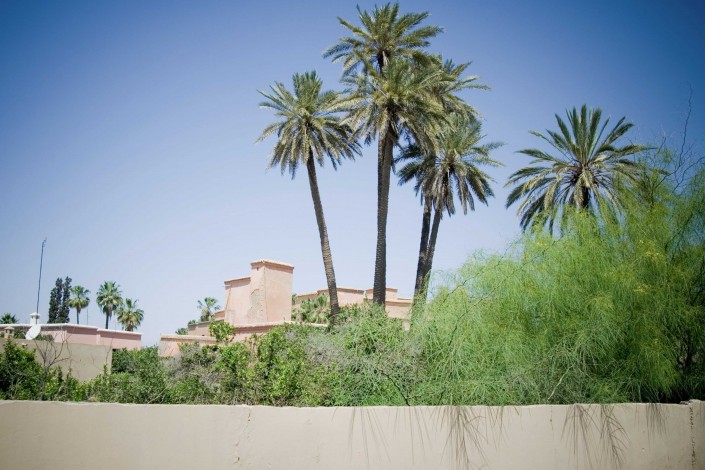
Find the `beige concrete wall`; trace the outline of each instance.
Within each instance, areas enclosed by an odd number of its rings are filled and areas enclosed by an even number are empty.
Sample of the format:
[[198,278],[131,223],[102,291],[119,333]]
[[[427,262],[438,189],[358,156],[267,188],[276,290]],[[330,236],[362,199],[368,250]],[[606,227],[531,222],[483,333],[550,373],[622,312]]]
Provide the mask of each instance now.
[[[35,356],[39,364],[60,367],[65,374],[70,370],[72,376],[82,381],[90,380],[102,374],[105,366],[110,372],[112,357],[112,348],[104,345],[95,345],[75,343],[57,343],[49,341],[39,341],[21,340],[15,339],[15,343],[35,352]],[[4,345],[8,340],[0,337],[0,348],[4,349]],[[2,461],[0,456],[0,469]]]
[[595,405],[514,407],[285,408],[230,406],[137,405],[0,401],[0,455],[2,468],[25,469],[149,469],[158,468],[181,469],[444,469],[449,468],[528,469],[705,469],[702,437],[705,426],[702,401],[683,405],[626,404],[603,407]]

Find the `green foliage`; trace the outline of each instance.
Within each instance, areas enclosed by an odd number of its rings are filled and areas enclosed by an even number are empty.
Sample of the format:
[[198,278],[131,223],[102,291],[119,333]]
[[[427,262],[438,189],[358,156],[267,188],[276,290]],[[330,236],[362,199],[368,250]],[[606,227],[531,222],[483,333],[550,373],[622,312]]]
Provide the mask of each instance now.
[[304,299],[298,307],[294,309],[293,315],[296,320],[301,322],[323,324],[327,324],[330,311],[330,300],[327,294],[320,294],[314,298],[308,299]]
[[184,327],[183,327],[176,329],[175,333],[179,335],[188,335],[188,329]]
[[219,321],[217,322],[212,322],[209,326],[209,331],[210,335],[214,337],[219,344],[224,343],[230,343],[234,339],[235,333],[235,327],[223,321]]
[[22,400],[25,399],[38,399],[40,392],[40,386],[41,366],[35,361],[34,353],[18,346],[13,341],[9,341],[5,344],[4,351],[0,351],[0,399]]
[[167,371],[158,355],[156,346],[137,350],[117,350],[113,352],[112,373],[101,376],[90,382],[88,386],[90,399],[96,401],[128,403],[171,403],[171,395],[167,380]]
[[71,282],[71,277],[66,277],[65,279],[57,278],[54,287],[50,293],[50,297],[48,315],[48,323],[69,323],[69,306]]
[[18,323],[17,318],[13,315],[9,313],[4,313],[0,319],[0,324],[16,324]]
[[21,400],[55,400],[60,401],[65,400],[78,401],[86,399],[85,386],[69,375],[64,375],[60,367],[44,367],[36,360],[34,351],[28,350],[19,346],[11,340],[5,343],[4,350],[0,351],[0,399]]

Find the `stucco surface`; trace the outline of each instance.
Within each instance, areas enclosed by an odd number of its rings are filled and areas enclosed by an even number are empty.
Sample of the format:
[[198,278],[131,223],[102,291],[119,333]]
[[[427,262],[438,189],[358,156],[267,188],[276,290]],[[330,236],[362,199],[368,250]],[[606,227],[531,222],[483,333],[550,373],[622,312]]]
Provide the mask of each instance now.
[[35,469],[73,468],[136,469],[168,468],[173,469],[207,468],[214,469],[441,469],[449,468],[544,469],[622,468],[627,469],[704,469],[700,455],[705,424],[702,420],[702,402],[679,405],[632,404],[608,406],[589,405],[512,407],[284,408],[233,406],[137,405],[0,401],[0,452],[4,468]]

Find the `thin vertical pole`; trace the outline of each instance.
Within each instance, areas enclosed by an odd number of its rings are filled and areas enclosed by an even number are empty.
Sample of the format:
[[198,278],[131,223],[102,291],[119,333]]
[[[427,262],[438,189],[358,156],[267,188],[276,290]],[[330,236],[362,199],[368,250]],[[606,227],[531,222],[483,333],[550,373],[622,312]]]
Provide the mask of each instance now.
[[39,306],[40,293],[41,285],[42,266],[43,264],[43,256],[44,248],[47,240],[46,237],[43,241],[42,245],[40,261],[39,279],[38,288],[37,299],[36,310],[35,310],[38,314]]

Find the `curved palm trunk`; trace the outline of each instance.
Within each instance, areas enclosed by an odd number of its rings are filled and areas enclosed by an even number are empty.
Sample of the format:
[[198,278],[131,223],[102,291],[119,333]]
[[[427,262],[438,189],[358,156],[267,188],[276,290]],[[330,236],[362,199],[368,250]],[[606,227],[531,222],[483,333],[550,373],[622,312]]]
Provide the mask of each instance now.
[[306,162],[310,186],[319,233],[323,260],[327,283],[331,309],[330,318],[330,325],[335,325],[339,312],[339,305],[337,293],[337,288],[329,242],[318,186],[314,158],[312,152]]
[[414,302],[421,292],[425,280],[424,277],[424,269],[426,262],[427,248],[429,240],[429,234],[431,222],[431,204],[429,198],[425,198],[422,221],[421,236],[415,284],[414,293]]
[[423,286],[422,291],[419,297],[421,301],[425,302],[427,298],[427,290],[428,278],[432,268],[433,260],[439,227],[442,216],[442,211],[436,209],[434,213],[433,223],[427,249],[426,258],[423,275]]
[[375,269],[373,287],[373,302],[384,306],[386,301],[386,232],[390,184],[391,169],[393,153],[393,149],[392,130],[390,125],[378,142],[378,193],[377,228],[377,242],[375,258]]

